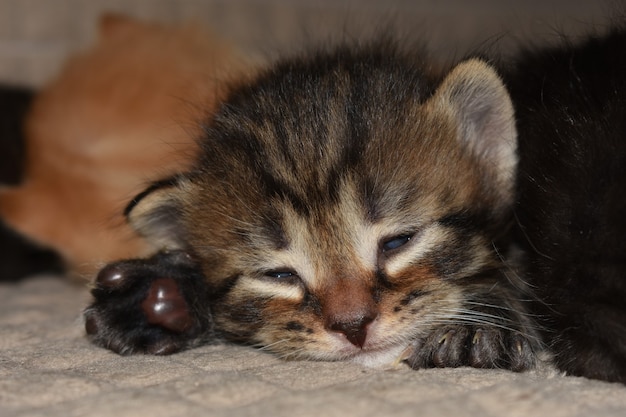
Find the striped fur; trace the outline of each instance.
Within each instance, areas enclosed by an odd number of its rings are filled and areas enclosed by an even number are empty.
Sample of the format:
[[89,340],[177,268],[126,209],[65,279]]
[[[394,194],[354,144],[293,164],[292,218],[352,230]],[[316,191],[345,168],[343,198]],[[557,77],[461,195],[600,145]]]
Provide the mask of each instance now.
[[283,357],[353,361],[384,367],[405,359],[412,367],[465,365],[525,369],[533,365],[538,344],[532,323],[526,316],[514,273],[508,274],[493,246],[508,225],[515,181],[516,137],[512,106],[502,82],[491,68],[477,59],[461,63],[440,82],[431,78],[421,56],[400,53],[387,43],[360,48],[344,48],[284,62],[261,75],[254,83],[234,90],[205,129],[201,159],[193,171],[157,185],[133,204],[128,217],[137,229],[167,250],[184,250],[196,257],[212,293],[207,302],[217,329],[227,339],[263,347]]

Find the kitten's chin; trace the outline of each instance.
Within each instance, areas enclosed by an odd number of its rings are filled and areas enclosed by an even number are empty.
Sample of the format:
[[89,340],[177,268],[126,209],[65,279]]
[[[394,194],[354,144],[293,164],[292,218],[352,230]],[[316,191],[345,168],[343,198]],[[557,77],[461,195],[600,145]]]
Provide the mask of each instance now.
[[346,360],[364,366],[372,368],[385,369],[398,367],[400,363],[409,357],[412,350],[411,346],[398,345],[378,350],[363,350],[355,354]]

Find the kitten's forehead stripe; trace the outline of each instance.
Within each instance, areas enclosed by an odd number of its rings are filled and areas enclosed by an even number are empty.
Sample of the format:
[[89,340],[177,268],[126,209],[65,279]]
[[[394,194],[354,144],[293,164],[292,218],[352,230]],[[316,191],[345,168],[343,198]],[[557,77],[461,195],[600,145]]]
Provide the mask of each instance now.
[[303,195],[287,183],[278,178],[274,177],[269,171],[261,168],[260,171],[259,176],[266,195],[273,196],[277,196],[289,202],[295,210],[304,215],[308,215],[310,211],[310,208],[305,195]]
[[279,210],[273,208],[263,216],[263,229],[266,234],[274,244],[275,249],[282,250],[287,249],[290,243],[284,229],[284,218]]
[[[244,155],[247,160],[246,165],[257,171],[257,178],[268,191],[286,199],[305,215],[307,211],[306,197],[321,197],[327,201],[336,201],[340,191],[337,181],[362,160],[369,143],[375,135],[374,125],[380,125],[381,131],[389,130],[391,126],[383,127],[390,120],[404,118],[380,103],[413,100],[424,90],[420,76],[405,71],[408,60],[399,64],[375,48],[358,54],[348,49],[338,51],[335,55],[321,56],[317,66],[291,62],[269,73],[254,85],[234,93],[215,120],[215,128],[212,132],[224,138],[210,144],[226,147],[227,152],[237,155]],[[390,73],[402,78],[406,83],[396,83]],[[223,152],[209,150],[209,153],[220,156]],[[379,117],[381,112],[387,113],[385,120]],[[236,163],[243,162],[236,156]],[[399,105],[390,107],[403,108]]]

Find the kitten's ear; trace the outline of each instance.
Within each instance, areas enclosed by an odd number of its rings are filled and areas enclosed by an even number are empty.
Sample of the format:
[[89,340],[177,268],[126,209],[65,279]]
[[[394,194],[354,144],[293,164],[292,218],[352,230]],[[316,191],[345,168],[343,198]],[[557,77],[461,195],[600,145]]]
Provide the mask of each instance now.
[[176,180],[166,180],[154,184],[134,198],[125,210],[127,220],[131,227],[144,237],[159,250],[185,249],[185,232],[180,222],[181,215],[180,191]]
[[430,101],[440,111],[451,113],[452,117],[458,126],[457,135],[462,144],[478,159],[491,186],[496,187],[510,199],[513,191],[517,162],[517,134],[515,126],[514,111],[510,97],[502,81],[494,69],[486,63],[477,59],[471,59],[457,65],[446,77]]

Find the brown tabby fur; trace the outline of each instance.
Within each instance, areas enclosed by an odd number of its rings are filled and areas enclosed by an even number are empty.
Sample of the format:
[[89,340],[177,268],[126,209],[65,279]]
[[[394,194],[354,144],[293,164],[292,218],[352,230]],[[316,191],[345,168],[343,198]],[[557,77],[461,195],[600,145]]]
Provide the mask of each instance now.
[[[264,346],[284,357],[335,360],[348,359],[371,365],[387,365],[404,358],[417,368],[439,360],[445,367],[467,362],[475,366],[504,366],[521,370],[530,366],[537,339],[512,283],[502,276],[501,265],[492,244],[505,227],[513,200],[516,159],[516,135],[511,102],[499,77],[489,66],[475,59],[459,64],[439,85],[429,83],[427,71],[420,72],[412,58],[380,52],[393,46],[377,45],[370,50],[340,50],[333,55],[288,63],[265,73],[250,86],[235,91],[207,127],[201,159],[194,169],[150,190],[129,207],[129,220],[139,231],[169,250],[185,250],[197,259],[211,289],[206,302],[217,329],[229,339]],[[476,346],[471,354],[434,359],[428,348],[417,348],[430,338],[451,339],[472,337]],[[405,235],[409,243],[387,251],[385,244]],[[101,327],[91,316],[92,329]],[[474,322],[489,327],[472,329]]]
[[425,57],[386,41],[343,46],[281,61],[248,84],[234,88],[205,127],[198,161],[191,169],[155,183],[132,200],[126,211],[131,225],[163,249],[149,258],[116,261],[99,272],[92,292],[94,300],[85,311],[87,333],[93,342],[123,354],[139,352],[165,354],[223,339],[258,346],[288,359],[349,360],[369,365],[387,366],[403,361],[413,368],[470,366],[504,368],[519,371],[532,368],[550,352],[558,369],[570,374],[626,383],[626,243],[626,141],[626,31],[618,28],[601,37],[591,37],[585,42],[527,52],[497,68],[480,59],[467,59],[434,78]]
[[220,86],[224,80],[241,77],[249,66],[238,52],[229,45],[197,27],[173,27],[143,23],[125,17],[109,15],[100,20],[100,40],[93,49],[72,58],[61,73],[36,99],[26,122],[27,152],[25,180],[19,187],[0,190],[0,216],[12,227],[34,240],[58,250],[73,269],[81,273],[88,273],[101,263],[124,257],[145,255],[151,247],[127,227],[121,214],[125,202],[144,187],[146,183],[188,167],[198,151],[194,139],[198,132],[196,120],[212,112],[223,92]]

